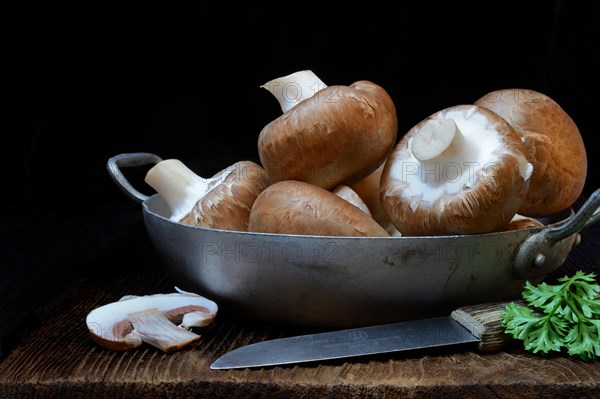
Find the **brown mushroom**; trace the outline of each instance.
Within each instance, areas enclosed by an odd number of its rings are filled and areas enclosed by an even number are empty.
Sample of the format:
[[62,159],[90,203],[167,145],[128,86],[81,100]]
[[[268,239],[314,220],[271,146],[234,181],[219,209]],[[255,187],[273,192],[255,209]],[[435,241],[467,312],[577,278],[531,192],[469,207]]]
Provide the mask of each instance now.
[[528,193],[519,211],[522,215],[537,216],[546,216],[570,207],[580,195],[584,187],[587,171],[587,158],[583,140],[577,126],[570,116],[552,99],[546,95],[533,90],[519,89],[506,89],[489,92],[474,103],[489,109],[500,115],[512,126],[523,141],[527,150],[528,159],[534,166]]
[[366,176],[378,167],[388,155],[396,141],[397,129],[397,118],[394,103],[386,91],[376,84],[366,80],[358,81],[349,86],[338,85],[327,87],[313,72],[304,70],[271,81],[260,87],[268,89],[280,102],[283,114],[268,124],[261,130],[258,140],[258,150],[261,163],[272,181],[295,180],[304,181],[330,190],[340,184],[349,184]]
[[532,217],[524,216],[525,215],[516,214],[504,230],[518,230],[523,229],[543,227],[544,226],[542,222]]
[[101,306],[90,311],[86,318],[86,324],[91,338],[102,347],[113,350],[127,350],[138,347],[145,342],[166,352],[173,352],[199,340],[201,336],[190,330],[194,327],[203,327],[212,323],[218,311],[218,307],[216,303],[202,296],[177,289],[178,293],[148,295],[142,296],[127,296],[118,301]]
[[466,234],[492,232],[508,224],[519,208],[526,194],[533,166],[526,159],[524,146],[513,128],[497,114],[482,107],[471,105],[457,105],[435,113],[419,123],[403,136],[386,162],[381,179],[381,199],[384,209],[403,236]]
[[172,212],[170,219],[182,223],[196,226],[238,231],[247,231],[249,214],[253,203],[260,192],[270,184],[267,174],[261,166],[251,161],[240,161],[222,170],[209,179],[204,179],[196,174],[177,159],[168,159],[160,162],[150,169],[146,175],[145,181],[151,186],[162,196]]
[[318,186],[309,183],[298,181],[280,181],[269,186],[256,198],[250,214],[249,223],[249,231],[256,232],[327,236],[380,236],[384,237],[389,235],[373,218],[355,206],[332,192]]

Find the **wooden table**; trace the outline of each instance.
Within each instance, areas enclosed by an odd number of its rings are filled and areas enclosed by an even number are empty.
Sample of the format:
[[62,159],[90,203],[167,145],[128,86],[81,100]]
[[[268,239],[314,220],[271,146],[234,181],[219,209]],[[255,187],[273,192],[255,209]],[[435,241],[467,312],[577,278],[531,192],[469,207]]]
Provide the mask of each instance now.
[[[598,398],[600,394],[600,360],[588,363],[563,356],[540,357],[527,353],[514,342],[498,353],[486,354],[466,348],[418,351],[407,353],[310,364],[238,370],[212,370],[208,367],[217,357],[238,346],[263,340],[309,332],[305,329],[247,321],[219,313],[213,324],[198,331],[203,337],[197,345],[168,355],[148,345],[126,352],[114,352],[101,348],[89,338],[85,324],[86,313],[98,306],[114,301],[127,294],[139,295],[174,291],[174,284],[162,269],[149,242],[139,212],[121,214],[130,221],[111,231],[119,233],[105,251],[86,255],[85,250],[71,260],[71,279],[61,278],[62,288],[47,301],[31,310],[28,317],[36,322],[20,323],[21,332],[10,335],[0,366],[0,398],[24,397],[111,398],[150,397],[253,398],[378,398],[409,397],[446,398],[534,398],[547,397]],[[599,240],[600,227],[599,223],[582,232],[582,242],[570,253],[566,262],[553,276],[560,276],[578,269],[600,272]],[[81,242],[101,225],[98,218],[93,225],[85,225],[69,242]],[[57,268],[68,261],[46,257],[47,266]],[[51,283],[53,273],[46,271],[45,278]]]

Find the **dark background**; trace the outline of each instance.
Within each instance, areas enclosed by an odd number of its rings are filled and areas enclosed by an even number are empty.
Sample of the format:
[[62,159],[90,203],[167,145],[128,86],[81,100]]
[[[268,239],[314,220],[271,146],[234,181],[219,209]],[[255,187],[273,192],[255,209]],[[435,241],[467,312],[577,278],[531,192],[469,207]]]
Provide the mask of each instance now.
[[[98,282],[130,266],[141,250],[151,252],[144,236],[141,206],[125,196],[108,175],[105,164],[110,157],[126,152],[151,152],[163,158],[178,158],[199,174],[207,177],[236,161],[246,159],[258,161],[256,142],[261,128],[282,113],[276,99],[259,86],[274,78],[310,68],[328,85],[348,85],[358,80],[368,79],[386,88],[396,105],[399,124],[398,137],[427,116],[443,108],[474,101],[491,90],[514,87],[538,90],[555,99],[577,123],[587,148],[589,164],[584,196],[600,187],[597,133],[600,33],[599,2],[506,0],[489,2],[369,2],[336,6],[298,2],[265,6],[253,3],[242,6],[228,2],[195,4],[193,8],[155,6],[59,6],[7,11],[3,51],[5,112],[2,145],[0,252],[0,357],[43,321],[50,298],[58,297],[85,272]],[[143,181],[147,168],[127,169],[128,177],[141,192],[154,193]],[[120,238],[129,234],[117,252],[106,255]]]
[[[3,208],[22,218],[31,212],[65,210],[75,207],[96,206],[137,207],[111,181],[105,167],[108,157],[125,152],[152,152],[164,158],[179,158],[200,174],[211,174],[240,159],[257,159],[256,141],[261,128],[281,113],[276,99],[258,86],[274,78],[303,69],[312,69],[327,85],[351,83],[365,78],[379,84],[389,92],[398,108],[399,136],[426,116],[445,107],[474,101],[491,90],[513,87],[540,90],[559,103],[578,125],[588,150],[589,170],[585,194],[598,188],[597,132],[599,23],[597,2],[540,1],[507,1],[486,3],[456,2],[448,4],[402,2],[394,6],[375,1],[326,11],[323,6],[298,3],[294,9],[263,6],[204,3],[199,9],[72,10],[40,10],[22,15],[7,62],[14,68],[6,78],[18,88],[9,102],[17,108],[8,115],[17,118],[17,125],[4,132],[6,166],[3,171]],[[142,182],[138,189],[153,192]]]

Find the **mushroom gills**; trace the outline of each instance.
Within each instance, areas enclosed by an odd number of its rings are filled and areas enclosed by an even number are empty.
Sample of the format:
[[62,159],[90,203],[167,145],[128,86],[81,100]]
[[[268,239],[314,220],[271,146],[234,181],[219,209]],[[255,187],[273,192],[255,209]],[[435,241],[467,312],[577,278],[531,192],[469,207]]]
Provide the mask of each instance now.
[[428,235],[471,234],[491,232],[506,226],[521,204],[525,196],[533,167],[527,160],[524,145],[512,127],[500,116],[482,107],[467,104],[450,107],[433,114],[416,125],[402,137],[386,161],[381,179],[381,200],[386,213],[403,236]]
[[[409,141],[409,146],[415,162],[406,162],[393,169],[392,172],[408,183],[404,193],[406,197],[418,197],[419,201],[413,203],[413,208],[424,203],[433,203],[445,195],[453,195],[474,187],[480,177],[485,177],[489,169],[500,162],[501,142],[492,127],[483,129],[482,126],[490,126],[483,115],[461,110],[448,111],[443,119],[431,119],[426,121]],[[533,167],[523,155],[519,161],[519,171],[524,181],[529,179]]]

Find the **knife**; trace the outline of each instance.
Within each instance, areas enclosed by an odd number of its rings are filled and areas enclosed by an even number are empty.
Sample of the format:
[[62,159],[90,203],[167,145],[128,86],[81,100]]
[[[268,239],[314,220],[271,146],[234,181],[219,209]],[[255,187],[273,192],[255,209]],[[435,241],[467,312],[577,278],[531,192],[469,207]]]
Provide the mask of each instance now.
[[[321,361],[412,350],[466,344],[471,344],[481,351],[490,352],[499,350],[509,339],[502,326],[502,310],[511,302],[497,302],[459,307],[448,316],[443,316],[346,329],[274,339],[245,345],[224,354],[211,364],[210,368],[215,370],[263,367]],[[521,299],[512,302],[523,304]]]

